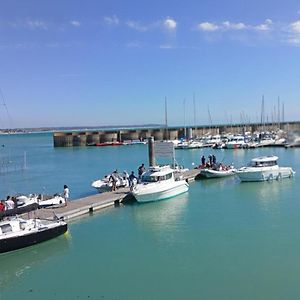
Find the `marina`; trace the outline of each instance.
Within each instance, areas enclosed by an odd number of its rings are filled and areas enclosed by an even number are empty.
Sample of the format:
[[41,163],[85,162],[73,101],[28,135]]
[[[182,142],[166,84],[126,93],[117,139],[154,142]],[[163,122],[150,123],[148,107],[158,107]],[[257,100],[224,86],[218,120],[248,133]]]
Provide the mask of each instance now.
[[[109,207],[118,206],[123,203],[130,203],[135,201],[134,196],[130,194],[129,188],[120,188],[115,191],[101,193],[94,195],[70,201],[67,206],[63,206],[55,208],[48,208],[36,210],[26,215],[29,216],[34,215],[35,217],[45,219],[51,219],[54,215],[67,221],[78,217],[87,215],[99,210],[104,209]],[[185,172],[183,179],[189,182],[193,182],[196,176],[199,172],[199,170],[196,169]],[[22,217],[26,217],[25,213]]]
[[[191,185],[188,192],[166,200],[144,204],[122,201],[128,196],[129,188],[120,188],[113,192],[98,193],[91,185],[94,179],[102,178],[117,167],[119,172],[137,170],[141,162],[148,164],[148,145],[138,144],[127,147],[98,147],[54,148],[52,144],[52,134],[1,136],[2,142],[6,145],[3,151],[11,149],[11,161],[20,157],[25,149],[27,156],[27,168],[20,172],[7,172],[1,175],[1,195],[37,193],[51,194],[62,192],[63,184],[70,186],[70,199],[67,206],[55,208],[45,208],[25,214],[26,218],[38,217],[42,218],[64,217],[69,227],[68,233],[43,243],[7,254],[1,255],[0,260],[4,270],[0,276],[1,293],[5,299],[24,298],[36,299],[42,297],[49,300],[69,289],[68,297],[96,298],[100,295],[121,298],[124,291],[131,299],[140,299],[139,294],[147,292],[154,299],[157,295],[151,287],[136,288],[137,281],[143,287],[142,281],[136,278],[134,282],[125,274],[138,274],[147,270],[146,277],[155,273],[160,260],[162,272],[153,282],[157,287],[162,279],[168,285],[160,290],[162,298],[167,298],[171,295],[168,286],[176,277],[181,277],[182,287],[173,289],[172,298],[177,299],[184,298],[183,290],[190,289],[206,298],[222,297],[214,288],[215,284],[219,285],[218,291],[233,296],[229,289],[238,281],[240,288],[235,292],[241,296],[245,288],[251,289],[253,295],[263,290],[252,289],[247,283],[244,270],[248,269],[247,276],[256,284],[261,283],[268,284],[264,276],[269,273],[270,265],[279,274],[289,269],[298,274],[294,264],[300,244],[293,233],[300,217],[300,204],[297,197],[297,185],[299,181],[300,163],[299,148],[288,148],[221,149],[203,148],[190,151],[176,151],[176,160],[190,170],[185,175]],[[270,182],[254,183],[243,183],[235,176],[205,180],[194,181],[195,176],[200,172],[201,158],[215,154],[217,162],[225,162],[239,168],[255,157],[271,154],[279,157],[282,165],[291,166],[296,173],[294,178]],[[49,280],[54,282],[72,276],[72,281],[49,287],[41,282],[45,271]],[[106,277],[119,275],[123,278],[117,291]],[[93,272],[85,290],[78,289],[82,276],[89,276]],[[284,250],[287,243],[293,245],[294,251],[287,257]],[[199,288],[191,284],[193,276],[200,278],[202,283]],[[272,282],[282,281],[281,276],[274,275]],[[40,289],[32,284],[33,280],[44,288]],[[181,256],[184,251],[189,251],[188,257]],[[74,275],[79,267],[81,276]],[[61,266],[59,275],[55,266]],[[168,163],[163,158],[158,163]],[[244,262],[236,265],[236,259]],[[293,287],[292,291],[296,293],[298,288]],[[169,271],[173,278],[167,278]],[[52,177],[46,174],[59,174]],[[150,253],[148,260],[143,258]]]
[[0,139],[0,300],[267,300],[298,299],[300,294],[300,197],[300,135],[299,80],[300,13],[297,1],[269,3],[265,1],[106,1],[42,1],[1,1]]

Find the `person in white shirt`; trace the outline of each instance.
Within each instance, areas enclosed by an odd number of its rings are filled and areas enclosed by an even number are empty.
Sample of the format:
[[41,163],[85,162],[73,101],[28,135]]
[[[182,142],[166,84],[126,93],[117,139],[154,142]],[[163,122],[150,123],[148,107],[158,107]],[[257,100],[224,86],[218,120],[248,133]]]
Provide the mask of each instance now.
[[69,193],[70,193],[69,189],[67,185],[64,185],[64,189],[63,194],[65,201],[65,206],[67,206],[67,202],[69,198]]
[[6,210],[14,209],[15,207],[15,203],[8,195],[6,202],[5,200]]

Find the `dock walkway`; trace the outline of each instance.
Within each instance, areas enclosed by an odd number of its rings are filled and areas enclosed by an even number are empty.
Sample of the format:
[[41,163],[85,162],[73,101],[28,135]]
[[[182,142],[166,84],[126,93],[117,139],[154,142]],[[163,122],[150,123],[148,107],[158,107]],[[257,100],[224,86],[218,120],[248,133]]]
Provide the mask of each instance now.
[[[62,217],[66,221],[88,214],[98,210],[117,205],[122,202],[126,199],[130,198],[130,193],[129,188],[121,188],[116,191],[100,193],[75,200],[69,201],[67,206],[60,207],[54,208],[46,208],[40,209],[35,212],[35,216],[39,218],[46,219],[53,219],[54,214],[60,218]],[[200,171],[196,169],[187,171],[183,174],[183,178],[189,182],[194,181],[195,177]],[[31,214],[24,214],[24,218],[25,217]]]

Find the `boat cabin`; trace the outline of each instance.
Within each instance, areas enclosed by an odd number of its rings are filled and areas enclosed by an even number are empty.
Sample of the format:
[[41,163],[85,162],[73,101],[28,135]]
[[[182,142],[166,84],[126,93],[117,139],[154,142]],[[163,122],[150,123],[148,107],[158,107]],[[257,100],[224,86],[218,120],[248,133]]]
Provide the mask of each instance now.
[[150,167],[148,171],[142,175],[142,182],[145,183],[150,183],[168,180],[174,178],[174,170],[173,170],[168,166],[164,166],[160,167],[154,166],[156,167]]
[[266,156],[262,157],[259,157],[251,160],[250,165],[252,167],[265,167],[276,166],[277,164],[278,157],[276,156]]
[[4,221],[0,222],[0,236],[3,235],[14,232],[17,232],[25,228],[26,222],[25,220],[25,224],[21,222],[18,220],[6,220],[8,221]]

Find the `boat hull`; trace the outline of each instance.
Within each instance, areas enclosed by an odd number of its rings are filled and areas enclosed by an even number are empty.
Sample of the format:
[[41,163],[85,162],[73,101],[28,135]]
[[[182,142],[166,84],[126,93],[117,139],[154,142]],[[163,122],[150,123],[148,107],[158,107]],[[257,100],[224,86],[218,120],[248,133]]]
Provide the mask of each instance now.
[[66,232],[68,227],[66,223],[65,223],[54,227],[50,228],[45,227],[40,229],[33,233],[30,233],[13,237],[8,237],[10,238],[0,240],[0,253],[3,253],[23,248],[30,246],[49,240],[58,236]]
[[200,171],[200,172],[196,177],[196,179],[201,178],[221,178],[235,175],[235,171],[237,171],[233,169],[225,171],[220,171],[208,169],[204,169]]
[[287,167],[276,168],[278,169],[268,170],[262,170],[264,169],[256,170],[251,170],[252,168],[247,169],[238,171],[236,173],[241,181],[246,182],[265,181],[278,180],[286,178],[290,178],[294,176],[295,172],[291,168]]
[[150,189],[145,188],[145,190],[141,189],[138,191],[133,191],[132,195],[136,198],[137,202],[142,203],[149,202],[158,201],[174,197],[180,194],[184,193],[188,191],[189,187],[188,183],[184,181],[177,181],[172,187],[168,188],[163,188],[163,187],[159,190],[154,191]]
[[38,209],[39,207],[38,203],[30,203],[32,204],[22,206],[12,209],[7,210],[2,212],[0,212],[0,219],[2,219],[4,217],[18,215],[32,211]]

